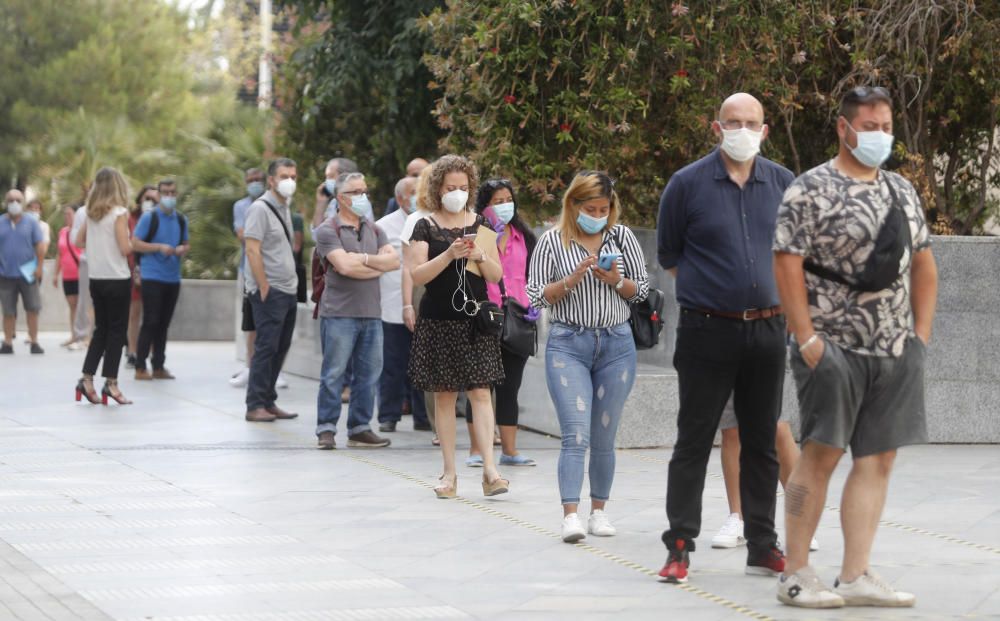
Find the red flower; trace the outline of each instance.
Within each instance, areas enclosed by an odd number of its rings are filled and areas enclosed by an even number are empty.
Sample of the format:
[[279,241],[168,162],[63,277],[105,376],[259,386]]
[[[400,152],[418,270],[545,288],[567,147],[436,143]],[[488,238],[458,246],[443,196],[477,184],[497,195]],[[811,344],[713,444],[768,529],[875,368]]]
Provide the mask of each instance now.
[[493,47],[492,49],[491,47],[491,52],[496,55],[497,53],[498,55],[500,51],[498,47]]
[[562,123],[560,126],[560,131],[566,133],[570,132],[572,128],[571,124],[566,123]]
[[516,98],[513,94],[508,94],[503,97],[503,101],[508,104],[513,104],[516,102]]
[[686,78],[690,75],[689,74],[686,70],[682,69],[676,71],[675,75],[680,78]]

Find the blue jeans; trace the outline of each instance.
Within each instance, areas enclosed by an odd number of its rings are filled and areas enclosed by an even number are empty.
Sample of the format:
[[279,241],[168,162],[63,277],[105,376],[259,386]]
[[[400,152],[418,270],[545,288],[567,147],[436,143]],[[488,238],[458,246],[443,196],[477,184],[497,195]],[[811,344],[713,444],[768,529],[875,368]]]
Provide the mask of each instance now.
[[256,332],[254,355],[251,362],[249,380],[247,386],[246,403],[248,411],[253,409],[273,407],[277,398],[275,384],[291,344],[296,320],[297,304],[295,295],[282,292],[271,288],[265,301],[261,300],[259,290],[249,295]]
[[627,322],[608,328],[587,328],[554,322],[551,326],[546,348],[546,378],[549,392],[557,413],[561,432],[561,447],[557,471],[562,504],[579,504],[583,482],[586,451],[590,448],[589,478],[591,499],[608,501],[615,470],[615,437],[625,402],[633,386],[636,367],[636,352],[630,327]]
[[379,382],[378,419],[380,423],[389,422],[400,422],[402,415],[402,406],[405,399],[410,402],[414,423],[428,423],[423,392],[413,388],[407,375],[407,371],[412,341],[412,334],[405,324],[395,324],[382,321],[383,337],[383,368]]
[[323,356],[317,406],[317,420],[316,435],[328,431],[336,432],[342,406],[341,397],[348,365],[352,364],[353,374],[350,381],[351,395],[349,405],[347,430],[349,436],[369,430],[374,408],[376,386],[382,369],[382,327],[380,319],[370,319],[323,317],[320,325]]

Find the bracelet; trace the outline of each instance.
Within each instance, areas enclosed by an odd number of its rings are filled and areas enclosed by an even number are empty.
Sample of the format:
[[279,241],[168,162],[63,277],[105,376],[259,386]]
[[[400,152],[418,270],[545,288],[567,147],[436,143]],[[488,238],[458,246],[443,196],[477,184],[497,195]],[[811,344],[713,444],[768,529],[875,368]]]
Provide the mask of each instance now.
[[404,311],[405,310],[408,309],[413,310],[413,305],[405,305],[402,307]]
[[367,266],[368,264],[369,259],[369,255],[366,253],[364,253],[364,265]]
[[820,340],[819,339],[819,335],[815,333],[801,345],[800,344],[799,348],[800,353]]
[[564,287],[564,291],[567,293],[571,291],[573,289],[567,285],[567,277],[562,278],[562,283]]

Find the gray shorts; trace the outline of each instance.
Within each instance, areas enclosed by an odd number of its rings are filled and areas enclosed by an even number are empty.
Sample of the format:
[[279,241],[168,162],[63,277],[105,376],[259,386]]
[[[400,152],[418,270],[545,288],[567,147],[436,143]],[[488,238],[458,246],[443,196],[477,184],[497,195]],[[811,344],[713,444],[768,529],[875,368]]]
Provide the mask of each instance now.
[[22,278],[8,278],[0,277],[0,305],[4,316],[17,316],[17,299],[19,294],[26,312],[37,313],[41,308],[41,299],[38,281],[30,284]]
[[[738,422],[736,418],[733,400],[733,396],[731,394],[725,405],[720,421],[719,430],[725,430],[738,427]],[[789,422],[789,414],[787,408],[782,408],[778,422]]]
[[863,355],[845,350],[827,341],[823,356],[815,369],[810,371],[793,343],[791,347],[791,366],[797,387],[800,412],[802,442],[809,440],[845,450],[849,445],[854,458],[882,453],[907,445],[926,443],[928,439],[924,397],[924,374],[926,347],[916,336],[907,339],[903,355],[897,358]]

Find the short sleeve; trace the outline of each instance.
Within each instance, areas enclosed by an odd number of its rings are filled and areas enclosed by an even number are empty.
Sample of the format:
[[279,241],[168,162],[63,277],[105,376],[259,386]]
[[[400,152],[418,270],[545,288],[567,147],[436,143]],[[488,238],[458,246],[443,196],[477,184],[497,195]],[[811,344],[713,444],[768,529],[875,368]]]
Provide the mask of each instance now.
[[320,256],[325,257],[331,252],[343,248],[341,240],[333,226],[327,222],[316,229],[315,234],[316,250]]
[[918,193],[909,181],[899,176],[905,198],[905,210],[912,233],[912,246],[913,252],[919,252],[931,246],[930,232],[926,222],[926,217]]
[[779,252],[807,257],[812,254],[813,247],[812,240],[813,222],[812,217],[816,210],[813,198],[804,183],[799,179],[792,183],[785,192],[777,216],[773,248],[774,252]]
[[40,222],[34,221],[32,220],[31,224],[32,224],[31,236],[32,240],[32,246],[34,246],[44,241],[45,241]]
[[242,199],[233,204],[233,226],[234,232],[245,227],[246,216],[248,210],[248,206],[244,204]]
[[133,239],[145,240],[146,236],[147,236],[151,217],[150,212],[146,212],[140,217],[133,231]]
[[268,229],[268,220],[267,207],[260,203],[254,203],[247,209],[244,230],[244,237],[262,241]]
[[414,226],[410,241],[415,242],[430,242],[430,232],[429,223],[426,217],[418,220]]

